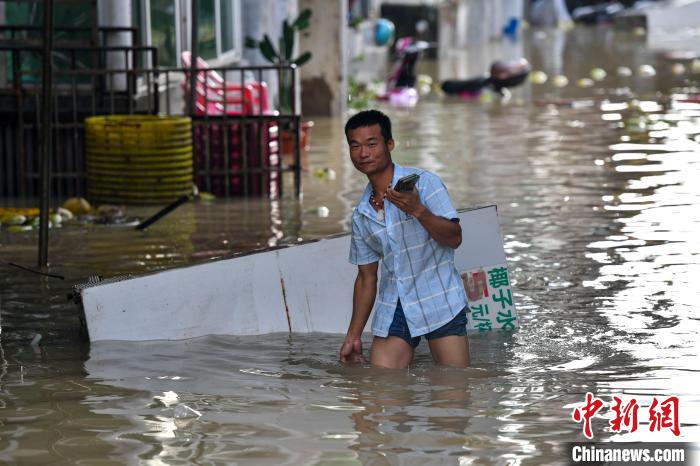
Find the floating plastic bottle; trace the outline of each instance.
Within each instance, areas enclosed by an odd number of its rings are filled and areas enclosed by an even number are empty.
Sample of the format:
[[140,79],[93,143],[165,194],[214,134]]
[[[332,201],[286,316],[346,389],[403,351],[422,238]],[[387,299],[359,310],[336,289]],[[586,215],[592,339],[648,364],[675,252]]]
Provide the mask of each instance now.
[[174,410],[173,417],[178,420],[183,420],[194,419],[198,418],[202,416],[201,412],[198,411],[183,404],[179,404],[181,405],[176,406]]

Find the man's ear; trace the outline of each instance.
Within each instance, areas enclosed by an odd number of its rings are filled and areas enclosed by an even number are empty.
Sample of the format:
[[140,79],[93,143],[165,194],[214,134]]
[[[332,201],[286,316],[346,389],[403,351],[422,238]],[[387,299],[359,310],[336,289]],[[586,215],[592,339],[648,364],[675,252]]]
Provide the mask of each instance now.
[[394,147],[395,147],[395,143],[393,139],[389,139],[387,143],[387,147],[389,151],[393,151]]

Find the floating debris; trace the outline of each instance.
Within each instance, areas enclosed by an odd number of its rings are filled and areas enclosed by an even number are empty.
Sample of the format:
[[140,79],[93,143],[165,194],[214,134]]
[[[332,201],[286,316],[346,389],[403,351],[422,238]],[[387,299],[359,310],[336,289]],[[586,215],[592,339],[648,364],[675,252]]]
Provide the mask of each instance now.
[[325,218],[329,216],[330,210],[325,206],[320,206],[317,210],[317,215],[322,218]]
[[653,66],[646,64],[640,66],[638,71],[639,71],[640,76],[645,77],[652,77],[656,75],[656,71]]
[[700,73],[700,59],[694,59],[691,63],[691,69],[692,73],[696,74]]
[[33,227],[30,223],[33,218],[39,214],[39,209],[2,208],[0,208],[0,228],[11,233],[19,233],[32,230]]
[[60,207],[56,209],[56,213],[60,215],[63,222],[64,221],[68,221],[73,219],[74,217],[73,213],[69,210],[62,207]]
[[413,88],[400,88],[401,90],[397,92],[393,92],[389,94],[389,102],[393,105],[400,107],[413,107],[417,104],[419,96],[418,91]]
[[69,199],[64,202],[62,207],[70,211],[74,216],[78,216],[86,214],[92,211],[92,208],[89,202],[83,198],[75,197]]
[[195,421],[203,415],[198,411],[184,404],[180,404],[174,408],[173,413],[174,423],[177,428],[185,428],[191,425]]
[[633,99],[627,103],[627,107],[630,111],[639,112],[643,112],[641,103],[638,99]]
[[81,216],[80,220],[85,223],[104,224],[123,224],[127,222],[127,218],[123,206],[119,206],[108,204],[103,204],[90,213]]
[[[84,198],[71,198],[63,204],[70,208],[62,207],[48,211],[49,228],[60,227],[65,223],[69,222],[76,225],[83,224],[111,224],[120,225],[127,224],[130,220],[126,216],[124,207],[105,204],[94,210]],[[40,228],[40,210],[36,208],[0,208],[0,224],[9,232],[24,232]]]
[[27,216],[17,213],[7,212],[0,215],[0,224],[7,226],[13,226],[20,225],[24,224],[27,220]]
[[39,348],[38,347],[42,339],[42,335],[38,333],[36,334],[35,334],[30,343],[30,347],[31,346],[35,348]]
[[314,175],[316,178],[323,179],[332,180],[336,179],[336,171],[330,168],[319,168],[314,171]]
[[618,76],[623,77],[630,77],[632,74],[632,70],[628,67],[624,66],[620,66],[617,68],[617,72]]
[[[53,213],[49,214],[49,222],[48,224],[49,228],[57,227],[61,227],[62,223],[62,219],[60,215]],[[40,218],[37,214],[37,216],[31,218],[25,223],[33,228],[38,229],[40,226]]]
[[535,84],[545,84],[548,78],[547,74],[542,71],[533,71],[532,73],[531,71],[529,78],[530,82],[534,83]]
[[575,109],[586,108],[594,107],[595,105],[595,101],[591,100],[575,100],[571,102],[570,106]]
[[593,68],[590,72],[590,76],[593,80],[597,81],[601,81],[605,79],[607,75],[607,73],[604,69],[600,68]]
[[30,225],[11,225],[6,228],[7,231],[11,233],[19,233],[23,232],[32,231],[33,227]]
[[491,104],[493,101],[493,93],[488,90],[484,90],[486,91],[480,93],[479,95],[479,99],[481,103],[486,104]]
[[558,88],[562,88],[567,86],[569,82],[568,78],[566,76],[562,75],[557,75],[553,77],[552,82],[553,85]]
[[50,225],[60,227],[63,221],[63,217],[58,213],[53,213],[49,214],[49,219]]
[[199,192],[197,196],[198,200],[202,202],[213,202],[216,200],[216,196],[214,194],[207,192]]
[[176,406],[173,413],[175,419],[186,419],[197,418],[202,416],[201,412],[198,411],[184,404],[179,404],[181,405]]
[[674,63],[671,68],[671,70],[672,74],[677,75],[681,75],[685,74],[686,70],[685,66],[681,63]]
[[646,132],[648,129],[649,119],[644,115],[639,115],[625,119],[624,124],[625,129],[630,132],[635,133]]
[[536,105],[540,106],[544,106],[553,108],[556,106],[569,107],[577,109],[584,108],[594,107],[596,104],[594,100],[587,99],[553,98],[549,97],[549,98],[538,100],[535,101]]
[[433,85],[433,80],[431,76],[424,74],[418,74],[416,78],[416,84],[418,91],[421,96],[424,96],[430,93]]

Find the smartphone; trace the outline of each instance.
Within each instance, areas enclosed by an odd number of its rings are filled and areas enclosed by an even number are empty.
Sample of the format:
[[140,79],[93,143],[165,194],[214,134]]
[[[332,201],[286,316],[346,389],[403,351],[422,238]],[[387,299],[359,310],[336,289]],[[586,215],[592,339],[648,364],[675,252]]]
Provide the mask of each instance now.
[[413,189],[419,178],[419,175],[414,173],[401,178],[397,182],[393,189],[399,192],[411,192]]

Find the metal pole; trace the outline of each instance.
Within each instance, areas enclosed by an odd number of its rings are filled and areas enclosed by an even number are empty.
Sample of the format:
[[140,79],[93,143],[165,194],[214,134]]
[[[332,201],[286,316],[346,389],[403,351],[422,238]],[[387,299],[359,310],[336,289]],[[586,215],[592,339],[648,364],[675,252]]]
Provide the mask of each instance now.
[[[198,76],[196,74],[195,69],[197,68],[198,46],[198,10],[199,0],[191,0],[191,32],[190,49],[191,55],[190,76],[189,112],[191,117],[195,116],[196,89]],[[206,85],[206,77],[205,79],[205,87]]]
[[301,115],[297,114],[296,93],[296,65],[291,65],[291,88],[293,123],[294,149],[294,175],[295,195],[298,199],[301,194],[301,162],[300,135]]
[[50,202],[52,139],[51,117],[52,113],[52,79],[53,75],[52,64],[53,40],[53,6],[54,0],[44,0],[44,31],[42,73],[42,153],[40,177],[41,185],[40,213],[39,248],[38,267],[43,268],[47,267],[48,262],[49,206]]

